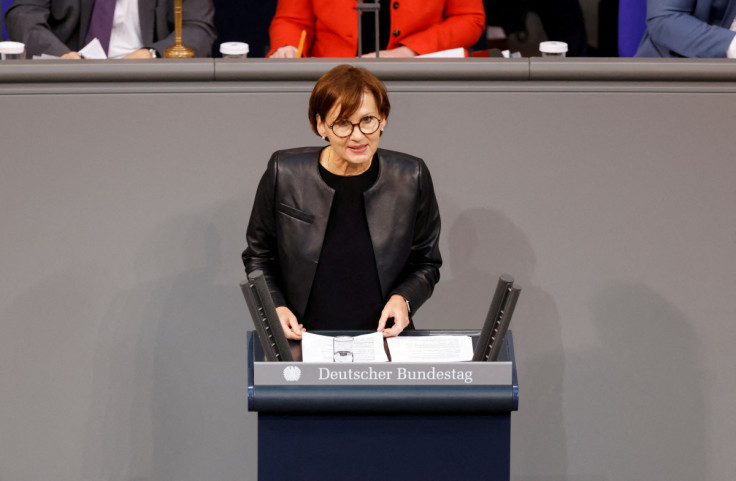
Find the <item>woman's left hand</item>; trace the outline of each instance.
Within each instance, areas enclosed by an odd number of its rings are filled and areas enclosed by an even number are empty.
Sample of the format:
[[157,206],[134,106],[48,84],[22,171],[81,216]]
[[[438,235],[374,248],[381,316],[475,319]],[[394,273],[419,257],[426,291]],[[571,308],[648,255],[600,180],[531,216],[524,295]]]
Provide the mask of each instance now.
[[[408,307],[405,298],[399,295],[393,295],[386,304],[379,320],[377,332],[383,332],[383,337],[394,337],[401,333],[410,323]],[[394,325],[390,329],[384,329],[389,318],[394,318]]]

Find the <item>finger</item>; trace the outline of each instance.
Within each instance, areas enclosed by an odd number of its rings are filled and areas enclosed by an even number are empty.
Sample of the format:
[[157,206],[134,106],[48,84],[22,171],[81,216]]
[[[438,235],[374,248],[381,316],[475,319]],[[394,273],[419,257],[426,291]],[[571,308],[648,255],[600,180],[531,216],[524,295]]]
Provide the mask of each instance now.
[[284,325],[286,326],[283,326],[283,330],[284,334],[287,339],[295,340],[299,340],[301,335],[297,335],[288,325]]
[[294,339],[301,339],[301,335],[302,329],[301,325],[297,321],[296,317],[290,317],[289,320],[290,329],[293,335],[295,336]]
[[399,335],[409,324],[409,320],[408,316],[400,315],[395,317],[394,318],[394,325],[390,329],[384,330],[384,337],[393,337]]
[[403,327],[396,323],[391,328],[383,331],[383,337],[385,338],[398,336],[403,330]]
[[291,327],[290,323],[287,320],[286,322],[282,321],[282,329],[287,339],[298,340],[300,339],[300,334],[295,333]]
[[295,331],[293,326],[296,322],[295,316],[291,315],[289,316],[280,317],[280,322],[284,333],[287,339],[298,340],[301,338],[301,330],[297,330]]
[[389,314],[387,310],[383,310],[381,316],[379,319],[377,331],[380,332],[384,330],[386,324],[389,317]]

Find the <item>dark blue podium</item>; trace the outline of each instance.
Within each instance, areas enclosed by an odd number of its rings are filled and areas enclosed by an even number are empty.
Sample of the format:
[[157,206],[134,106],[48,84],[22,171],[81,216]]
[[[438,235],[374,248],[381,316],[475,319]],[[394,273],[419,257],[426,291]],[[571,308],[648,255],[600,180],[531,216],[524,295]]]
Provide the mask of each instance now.
[[[511,331],[507,333],[499,362],[428,363],[335,363],[267,362],[254,330],[248,337],[248,387],[249,409],[258,413],[258,480],[366,480],[449,479],[510,480],[510,413],[518,409],[518,386]],[[417,331],[402,333],[411,336],[442,335],[470,335],[477,342],[478,331]],[[300,345],[294,342],[291,346],[294,359],[301,359]],[[363,333],[321,332],[328,335]]]

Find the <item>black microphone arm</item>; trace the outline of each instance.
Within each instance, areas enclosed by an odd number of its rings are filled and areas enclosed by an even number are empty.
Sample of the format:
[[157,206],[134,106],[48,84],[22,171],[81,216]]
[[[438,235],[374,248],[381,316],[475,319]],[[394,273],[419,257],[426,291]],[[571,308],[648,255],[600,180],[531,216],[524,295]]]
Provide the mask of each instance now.
[[496,361],[499,355],[504,338],[509,326],[514,309],[520,293],[521,288],[514,286],[514,280],[512,276],[504,274],[499,279],[487,316],[474,352],[473,361],[490,362]]
[[251,316],[266,357],[266,361],[277,362],[292,362],[293,358],[290,347],[277,314],[269,289],[262,271],[256,270],[249,275],[247,281],[242,282],[240,286],[251,314]]

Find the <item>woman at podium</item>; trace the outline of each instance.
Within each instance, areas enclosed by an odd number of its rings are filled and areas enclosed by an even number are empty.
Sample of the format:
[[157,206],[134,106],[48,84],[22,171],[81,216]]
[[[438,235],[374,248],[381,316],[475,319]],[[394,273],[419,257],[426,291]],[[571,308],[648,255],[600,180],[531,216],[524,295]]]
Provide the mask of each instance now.
[[411,316],[430,296],[437,281],[442,260],[439,251],[440,215],[429,170],[423,160],[413,156],[379,148],[380,138],[387,126],[390,105],[386,90],[381,81],[366,69],[341,64],[319,78],[311,94],[308,114],[312,130],[329,145],[322,147],[307,147],[278,151],[273,154],[259,183],[247,231],[247,246],[242,256],[247,274],[257,270],[263,271],[286,336],[291,339],[300,339],[303,330],[379,330],[388,338],[413,327]]

